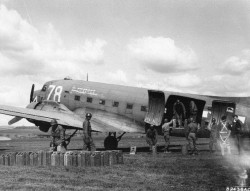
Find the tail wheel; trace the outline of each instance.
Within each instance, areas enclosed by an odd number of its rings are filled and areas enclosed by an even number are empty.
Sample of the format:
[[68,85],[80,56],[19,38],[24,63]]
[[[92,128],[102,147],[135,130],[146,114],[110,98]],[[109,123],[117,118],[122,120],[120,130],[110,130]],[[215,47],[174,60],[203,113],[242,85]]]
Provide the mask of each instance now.
[[117,141],[116,137],[112,136],[109,136],[105,138],[104,143],[104,148],[107,150],[113,150],[117,149],[118,145],[118,141]]

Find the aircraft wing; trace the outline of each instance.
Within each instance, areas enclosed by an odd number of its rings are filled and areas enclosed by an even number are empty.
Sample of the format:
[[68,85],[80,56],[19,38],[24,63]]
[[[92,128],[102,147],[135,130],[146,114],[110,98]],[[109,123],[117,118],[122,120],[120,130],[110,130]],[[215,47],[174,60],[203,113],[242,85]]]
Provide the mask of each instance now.
[[79,116],[85,116],[85,112],[90,112],[94,115],[91,120],[91,126],[93,131],[104,132],[120,132],[141,133],[145,133],[144,125],[137,122],[133,119],[110,112],[99,110],[85,109],[80,112],[82,113],[75,113],[71,112],[69,113],[47,110],[39,110],[28,108],[23,108],[11,106],[0,105],[0,114],[3,114],[17,117],[18,118],[24,118],[37,121],[47,122],[49,123],[53,119],[57,119],[58,124],[66,126],[69,128],[82,130],[82,124],[84,119]]
[[26,108],[23,108],[11,106],[0,105],[0,114],[2,114],[19,117],[33,120],[45,122],[49,122],[53,119],[56,119],[58,123],[58,124],[71,127],[72,128],[82,130],[82,123],[83,123],[82,119],[78,116],[77,115],[59,112],[50,111],[38,110]]
[[142,123],[141,123],[132,118],[123,115],[119,115],[119,114],[97,109],[86,108],[77,114],[83,116],[83,114],[89,112],[93,114],[91,121],[91,126],[92,130],[102,132],[119,132],[138,133],[145,133],[145,129],[143,121]]

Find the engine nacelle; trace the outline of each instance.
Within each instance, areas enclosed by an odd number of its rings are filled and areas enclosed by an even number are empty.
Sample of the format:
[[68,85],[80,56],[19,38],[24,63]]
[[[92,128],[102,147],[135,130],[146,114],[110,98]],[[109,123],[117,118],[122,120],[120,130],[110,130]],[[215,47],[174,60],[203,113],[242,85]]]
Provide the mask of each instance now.
[[39,126],[39,130],[44,132],[48,132],[50,127],[50,125],[46,126]]
[[[40,102],[32,102],[26,107],[28,108],[38,110],[48,111],[53,112],[53,111],[57,112],[68,113],[72,113],[67,107],[62,104],[58,103],[54,101],[48,100]],[[48,132],[51,125],[50,126],[50,122],[39,121],[30,119],[26,119],[30,122],[36,125],[40,130],[44,132]]]

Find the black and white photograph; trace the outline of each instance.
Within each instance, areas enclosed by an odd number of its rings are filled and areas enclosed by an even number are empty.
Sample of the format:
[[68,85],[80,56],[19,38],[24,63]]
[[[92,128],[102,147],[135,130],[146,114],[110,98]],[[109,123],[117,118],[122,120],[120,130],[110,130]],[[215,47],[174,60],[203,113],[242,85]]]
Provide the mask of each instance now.
[[250,1],[246,0],[81,0],[0,0],[0,190],[54,190],[90,190],[125,191],[129,190],[196,191],[250,191],[250,93]]

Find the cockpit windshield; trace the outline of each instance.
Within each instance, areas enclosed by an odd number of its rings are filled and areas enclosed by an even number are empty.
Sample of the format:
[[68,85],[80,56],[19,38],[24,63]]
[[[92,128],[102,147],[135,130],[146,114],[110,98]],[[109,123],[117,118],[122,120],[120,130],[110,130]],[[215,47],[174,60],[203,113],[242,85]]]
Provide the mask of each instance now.
[[43,86],[41,91],[46,91],[47,89],[47,85],[45,85]]

